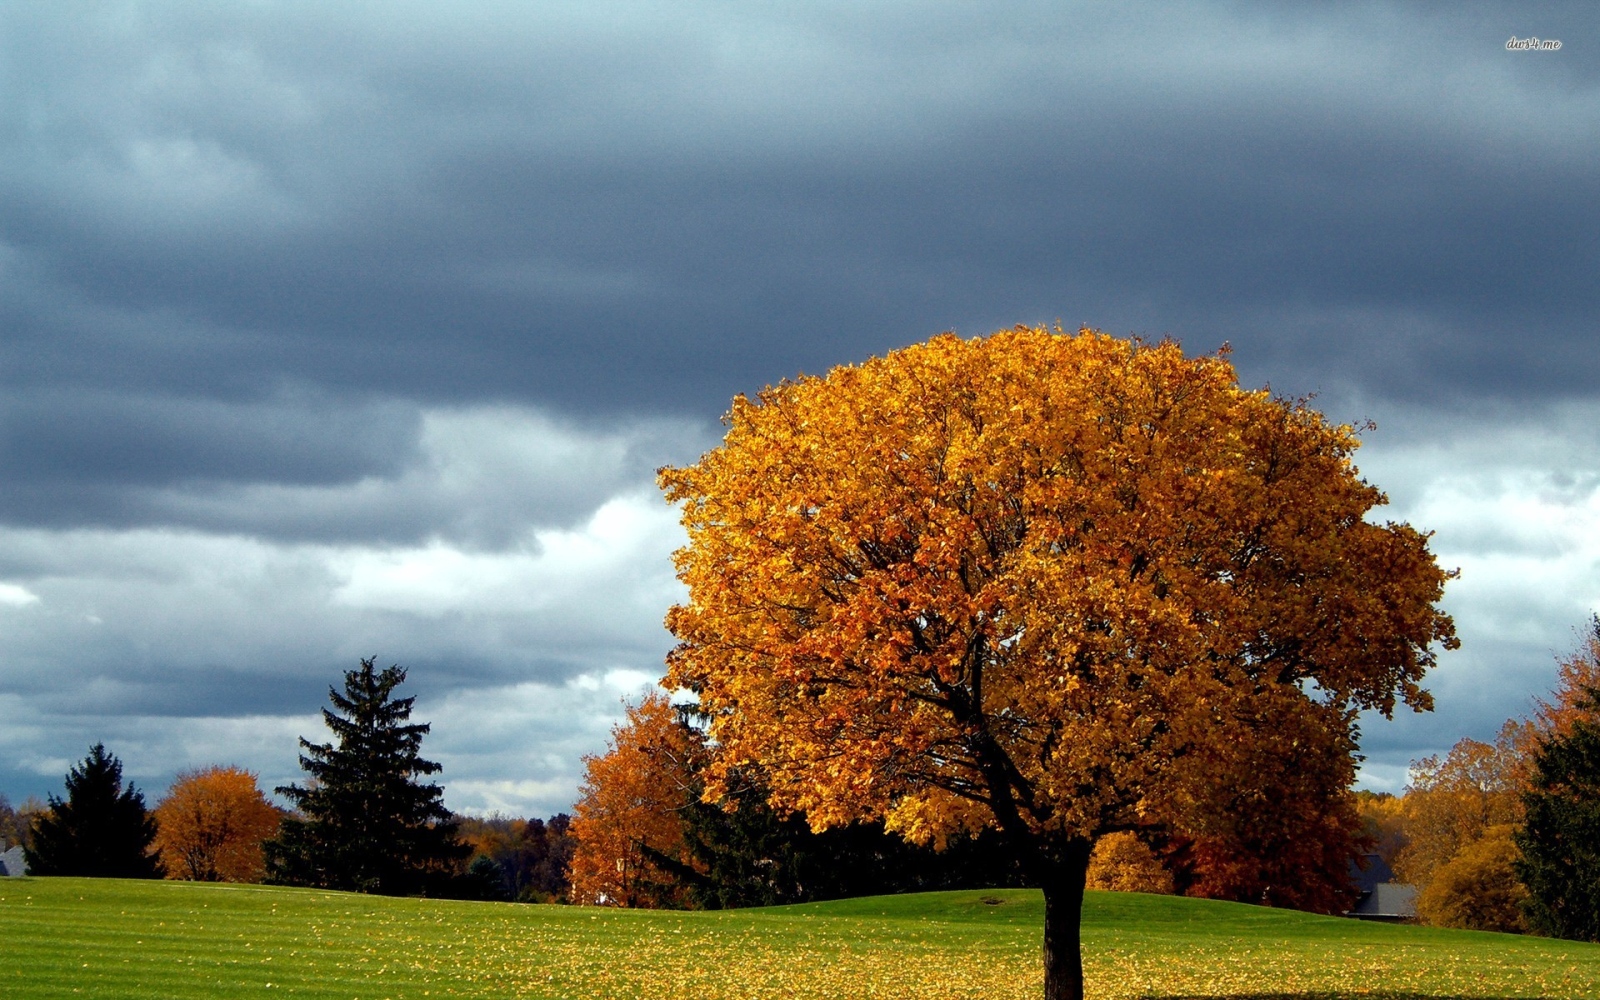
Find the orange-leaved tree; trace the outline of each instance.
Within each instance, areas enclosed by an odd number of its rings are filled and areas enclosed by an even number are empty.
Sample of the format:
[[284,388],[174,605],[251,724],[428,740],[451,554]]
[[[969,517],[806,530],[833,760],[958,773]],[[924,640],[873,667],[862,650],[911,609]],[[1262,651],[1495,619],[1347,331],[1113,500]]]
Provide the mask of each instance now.
[[232,766],[212,766],[180,774],[154,812],[159,827],[153,846],[158,850],[168,878],[206,881],[261,882],[265,874],[262,842],[277,835],[283,813],[265,799],[254,773]]
[[652,693],[627,709],[625,721],[613,729],[610,749],[605,755],[585,757],[586,771],[571,826],[576,842],[570,869],[571,892],[574,902],[630,907],[666,907],[687,905],[688,891],[672,869],[689,863],[681,816],[690,796],[690,757],[701,749],[694,732],[680,723],[677,713],[664,694]]
[[[1550,700],[1537,699],[1537,715],[1528,723],[1534,738],[1550,739],[1569,736],[1575,721],[1600,722],[1600,713],[1586,695],[1590,690],[1600,688],[1600,614],[1591,618],[1588,630],[1579,649],[1558,664],[1557,686]],[[1525,748],[1529,762],[1521,775],[1526,785],[1531,783],[1531,759],[1536,751],[1531,738]]]
[[1356,710],[1431,707],[1419,683],[1434,660],[1433,645],[1454,646],[1453,622],[1436,607],[1446,581],[1419,530],[1367,517],[1385,498],[1352,467],[1356,435],[1302,404],[1240,387],[1226,355],[1186,358],[1177,345],[1022,327],[967,341],[948,334],[868,362],[734,398],[724,442],[690,467],[662,469],[659,479],[689,534],[675,561],[689,596],[666,620],[681,643],[670,656],[666,683],[696,693],[718,752],[707,772],[709,796],[719,795],[718,778],[759,764],[777,807],[802,811],[817,829],[877,815],[911,839],[933,842],[959,830],[995,825],[1045,894],[1045,995],[1052,1000],[1083,995],[1078,921],[1091,847],[1110,832],[1162,827],[1197,839],[1227,831],[1218,810],[1256,786],[1263,755],[1288,762],[1349,754]]
[[1138,892],[1169,895],[1174,892],[1174,877],[1163,865],[1153,850],[1130,831],[1119,831],[1107,835],[1099,840],[1092,851],[1087,871],[1086,881],[1089,888],[1109,891]]

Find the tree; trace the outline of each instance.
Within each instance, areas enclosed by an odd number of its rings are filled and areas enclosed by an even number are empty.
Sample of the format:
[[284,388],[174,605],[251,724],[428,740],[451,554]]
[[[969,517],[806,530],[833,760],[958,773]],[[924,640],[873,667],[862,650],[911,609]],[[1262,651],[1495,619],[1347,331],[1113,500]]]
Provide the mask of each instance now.
[[605,755],[585,757],[585,775],[571,828],[577,841],[569,875],[575,902],[630,907],[680,907],[687,902],[687,891],[673,865],[690,865],[685,849],[681,813],[688,801],[687,756],[696,751],[695,740],[678,721],[677,714],[665,695],[653,692],[626,710],[626,721],[613,729],[610,749]]
[[49,812],[35,817],[31,845],[25,849],[26,865],[31,874],[125,878],[158,878],[161,874],[160,860],[149,851],[157,831],[156,822],[146,811],[143,795],[130,783],[123,787],[121,762],[97,742],[82,763],[71,768],[65,780],[66,800],[49,797]]
[[1178,346],[1021,328],[965,342],[949,334],[885,357],[734,398],[724,442],[694,465],[659,473],[669,501],[679,503],[690,543],[675,558],[689,595],[666,619],[681,644],[669,655],[666,683],[696,693],[719,751],[708,772],[708,796],[743,765],[760,764],[777,807],[802,811],[817,829],[875,816],[919,842],[993,825],[1045,896],[1045,996],[1082,997],[1078,925],[1091,847],[1106,833],[1162,826],[1202,838],[1227,825],[1222,806],[1256,784],[1258,760],[1346,759],[1328,771],[1349,777],[1356,710],[1432,706],[1420,683],[1439,645],[1456,645],[1452,621],[1436,607],[1447,579],[1416,529],[1367,519],[1385,498],[1354,471],[1355,431],[1328,423],[1307,405],[1241,389],[1225,355],[1185,358]]
[[1410,842],[1406,831],[1405,800],[1390,793],[1359,790],[1354,793],[1357,810],[1362,822],[1362,838],[1386,865],[1393,866],[1399,854]]
[[236,767],[213,766],[179,774],[175,783],[154,811],[159,827],[155,842],[169,879],[255,883],[265,878],[264,842],[278,833],[283,813],[268,802],[258,786],[256,774]]
[[1513,827],[1523,821],[1522,791],[1524,786],[1526,725],[1508,720],[1494,744],[1468,739],[1459,740],[1443,758],[1431,757],[1412,763],[1411,780],[1403,800],[1407,843],[1394,860],[1396,875],[1417,887],[1420,895],[1426,895],[1435,874],[1470,846],[1486,836],[1491,829]]
[[565,901],[570,898],[571,887],[569,875],[577,842],[571,830],[572,818],[569,814],[559,813],[547,820],[530,819],[523,831],[526,861],[518,876],[518,900],[534,902]]
[[[1238,762],[1251,777],[1243,783],[1220,783],[1204,789],[1203,820],[1188,847],[1188,871],[1183,890],[1189,895],[1330,913],[1346,912],[1357,900],[1350,865],[1362,853],[1361,824],[1349,786],[1354,779],[1353,719],[1328,716],[1285,717],[1275,739],[1237,750]],[[1315,748],[1315,752],[1294,752],[1295,747]]]
[[1589,686],[1584,697],[1573,701],[1583,715],[1570,719],[1563,734],[1556,734],[1541,742],[1535,757],[1531,786],[1524,798],[1526,817],[1524,828],[1514,839],[1523,856],[1514,868],[1530,893],[1523,909],[1533,930],[1556,937],[1600,942],[1600,724],[1592,714],[1600,711],[1600,687]]
[[9,800],[4,794],[0,792],[0,850],[8,849],[13,845],[19,845],[23,843],[23,826]]
[[[1600,708],[1591,697],[1591,692],[1600,687],[1600,615],[1592,617],[1581,647],[1566,659],[1559,661],[1557,686],[1550,701],[1537,700],[1538,710],[1530,725],[1535,738],[1566,736],[1575,721],[1600,722]],[[1531,759],[1536,751],[1529,742],[1527,757]]]
[[1091,854],[1086,876],[1086,887],[1099,890],[1169,894],[1175,892],[1173,875],[1163,866],[1153,850],[1130,831],[1118,831],[1105,836],[1097,842]]
[[308,787],[282,786],[275,790],[293,802],[301,814],[284,820],[279,837],[265,845],[269,882],[393,895],[429,894],[448,895],[470,848],[458,841],[439,785],[418,783],[418,777],[440,772],[440,764],[421,758],[419,745],[431,726],[409,722],[414,698],[392,698],[393,690],[406,679],[406,670],[394,665],[378,673],[371,657],[344,675],[344,693],[330,687],[329,697],[337,712],[323,709],[324,722],[336,737],[336,744],[314,744],[301,737],[301,766],[311,777]]
[[1499,824],[1488,829],[1435,869],[1427,884],[1417,893],[1416,906],[1419,918],[1434,926],[1516,933],[1525,929],[1521,908],[1528,892],[1516,876],[1515,865],[1521,856],[1513,840],[1515,827],[1510,824]]

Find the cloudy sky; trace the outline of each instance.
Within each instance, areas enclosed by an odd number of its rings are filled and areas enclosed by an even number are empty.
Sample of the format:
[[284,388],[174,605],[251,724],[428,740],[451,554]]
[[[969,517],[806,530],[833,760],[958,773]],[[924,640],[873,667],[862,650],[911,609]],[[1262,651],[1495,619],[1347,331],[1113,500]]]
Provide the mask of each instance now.
[[[1230,342],[1244,382],[1307,395],[1334,418],[1377,420],[1358,461],[1393,500],[1391,515],[1434,530],[1440,560],[1463,571],[1446,598],[1466,644],[1435,672],[1436,713],[1365,725],[1366,783],[1398,789],[1408,762],[1528,710],[1600,598],[1600,15],[1587,6],[919,3],[50,3],[0,5],[0,788],[14,800],[59,789],[65,767],[103,739],[153,799],[182,768],[231,761],[258,771],[268,786],[297,778],[295,737],[317,737],[327,687],[364,655],[404,664],[454,809],[545,814],[570,807],[584,753],[600,751],[622,700],[659,676],[679,528],[651,482],[656,466],[689,461],[715,443],[731,395],[954,330],[970,335],[1027,321],[1177,338],[1196,353]],[[1512,36],[1561,40],[1557,51],[1507,51]]]

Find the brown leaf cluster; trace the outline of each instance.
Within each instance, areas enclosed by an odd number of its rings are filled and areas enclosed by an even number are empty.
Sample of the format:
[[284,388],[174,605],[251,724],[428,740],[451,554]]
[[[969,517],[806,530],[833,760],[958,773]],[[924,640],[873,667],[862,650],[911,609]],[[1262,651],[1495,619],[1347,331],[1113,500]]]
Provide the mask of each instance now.
[[1087,876],[1088,889],[1171,895],[1174,891],[1174,877],[1163,865],[1152,849],[1131,832],[1121,831],[1102,837],[1091,854]]

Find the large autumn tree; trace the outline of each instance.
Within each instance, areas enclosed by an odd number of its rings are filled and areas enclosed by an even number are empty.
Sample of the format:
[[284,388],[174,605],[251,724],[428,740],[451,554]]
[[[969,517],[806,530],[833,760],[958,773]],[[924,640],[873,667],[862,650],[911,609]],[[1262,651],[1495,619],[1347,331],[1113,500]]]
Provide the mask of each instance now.
[[178,774],[176,781],[154,811],[159,828],[154,844],[170,879],[256,883],[265,877],[264,842],[278,833],[283,813],[265,799],[254,773],[233,766],[213,766]]
[[666,496],[680,505],[690,542],[675,558],[689,597],[666,620],[681,643],[670,656],[667,683],[696,692],[720,752],[708,771],[713,798],[719,777],[759,765],[778,807],[802,811],[816,828],[879,815],[911,839],[934,840],[992,824],[1045,894],[1045,995],[1052,1000],[1082,997],[1079,924],[1086,869],[1094,843],[1109,833],[1162,827],[1198,839],[1229,835],[1234,809],[1267,800],[1299,761],[1341,783],[1351,778],[1356,711],[1431,707],[1420,683],[1438,645],[1455,646],[1452,621],[1437,608],[1446,579],[1419,530],[1369,517],[1385,498],[1351,464],[1357,435],[1300,403],[1241,388],[1225,355],[1185,357],[1178,345],[1020,328],[968,341],[949,335],[820,377],[803,377],[733,401],[724,442],[694,465],[661,471]]

